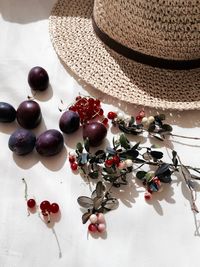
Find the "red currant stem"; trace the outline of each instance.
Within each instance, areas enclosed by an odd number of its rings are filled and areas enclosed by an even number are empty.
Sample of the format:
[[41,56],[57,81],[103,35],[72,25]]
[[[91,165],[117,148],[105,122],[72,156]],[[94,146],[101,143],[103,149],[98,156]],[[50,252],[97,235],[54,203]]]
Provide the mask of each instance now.
[[28,192],[28,187],[26,182],[24,178],[22,178],[22,182],[23,182],[25,186],[24,197],[27,202],[28,199],[28,195],[27,190]]
[[49,224],[51,222],[50,215],[50,214],[47,210],[47,219],[48,217],[47,223]]
[[59,254],[59,258],[62,258],[62,253],[60,244],[55,230],[56,229],[52,228],[52,231],[55,237],[57,243]]
[[180,135],[169,133],[170,134],[166,134],[174,137],[177,137],[189,139],[200,140],[200,137],[192,137],[188,136],[190,137],[186,136]]
[[32,96],[29,95],[27,96],[28,100],[34,100],[36,95],[37,95],[37,92],[34,92]]
[[186,185],[187,185],[188,189],[189,189],[191,197],[191,207],[192,211],[197,212],[195,213],[199,213],[199,211],[196,205],[195,200],[194,192],[189,183],[188,184],[188,179],[184,171],[183,170],[184,165],[182,163],[179,156],[177,154],[177,157],[180,163],[180,169]]

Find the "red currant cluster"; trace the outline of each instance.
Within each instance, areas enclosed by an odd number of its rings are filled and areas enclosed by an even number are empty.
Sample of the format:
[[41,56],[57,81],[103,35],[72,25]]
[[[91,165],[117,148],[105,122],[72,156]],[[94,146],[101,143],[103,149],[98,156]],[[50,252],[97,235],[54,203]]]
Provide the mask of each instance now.
[[159,180],[156,176],[152,178],[150,184],[148,185],[144,180],[143,182],[143,186],[144,184],[147,188],[147,190],[144,195],[145,200],[150,200],[152,199],[152,195],[154,191],[155,193],[155,189],[153,192],[152,187],[153,185],[153,188],[156,188],[156,192],[161,192],[163,189],[162,185],[160,180]]
[[69,162],[72,170],[75,171],[78,169],[78,163],[74,160],[76,160],[76,156],[72,154],[69,154]]
[[[44,216],[48,216],[48,223],[50,223],[50,217],[49,217],[51,213],[55,214],[59,212],[59,205],[56,203],[54,203],[50,204],[50,202],[46,200],[45,200],[40,203],[40,208],[41,212],[43,215]],[[28,199],[27,202],[27,206],[30,210],[31,209],[37,208],[35,199]]]
[[92,233],[96,233],[97,232],[102,233],[106,231],[106,227],[105,220],[103,213],[98,213],[96,214],[91,214],[89,219],[91,223],[90,223],[88,227],[88,231]]
[[108,119],[102,116],[104,115],[104,112],[102,108],[101,107],[101,103],[99,99],[95,99],[91,97],[85,97],[87,96],[81,97],[83,96],[77,96],[76,98],[76,102],[72,105],[68,109],[78,113],[80,117],[80,122],[83,124],[99,116],[104,118],[103,119],[102,122],[104,125],[107,125],[108,121]]
[[116,165],[118,168],[120,161],[120,159],[118,155],[113,155],[115,156],[111,157],[105,161],[105,165],[106,167],[110,167],[114,165]]
[[[107,117],[108,119],[113,120],[124,120],[128,121],[132,119],[130,118],[132,117],[128,116],[125,117],[122,113],[118,112],[117,113],[112,111],[110,111],[109,113],[108,111]],[[135,118],[137,123],[138,123],[138,124],[142,122],[142,120],[145,116],[145,114],[144,110],[141,110]]]

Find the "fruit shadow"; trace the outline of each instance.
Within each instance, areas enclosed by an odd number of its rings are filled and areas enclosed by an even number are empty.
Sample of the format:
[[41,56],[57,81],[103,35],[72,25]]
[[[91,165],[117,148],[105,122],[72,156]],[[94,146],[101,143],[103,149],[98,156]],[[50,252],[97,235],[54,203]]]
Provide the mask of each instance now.
[[15,121],[14,121],[10,123],[0,123],[0,132],[7,134],[12,134],[18,127],[19,129],[19,126],[17,122]]
[[37,91],[31,90],[32,94],[33,95],[29,97],[33,97],[36,100],[38,100],[42,102],[44,102],[50,100],[53,96],[53,91],[52,86],[50,83],[48,87],[45,91]]
[[[150,200],[146,200],[146,203],[149,205],[153,206],[153,207],[157,213],[161,216],[164,214],[163,209],[160,203],[161,202],[164,200],[168,203],[171,204],[175,204],[176,202],[174,198],[173,199],[174,191],[173,187],[169,184],[164,184],[163,182],[162,187],[163,185],[163,191],[161,192],[156,192],[152,194],[152,199]],[[140,192],[144,194],[146,191],[140,180],[136,179],[136,183],[140,189]]]
[[[182,180],[180,176],[177,172],[177,186],[180,182],[181,184],[181,190],[184,197],[190,204],[192,213],[193,213],[194,223],[195,230],[194,231],[194,236],[199,236],[200,238],[200,221],[197,217],[197,212],[193,211],[192,208],[192,202],[191,193],[186,183],[183,179]],[[197,206],[198,209],[199,207],[198,208],[197,195],[198,197],[197,193],[200,192],[200,183],[194,180],[190,180],[191,186],[192,184],[193,191],[194,201]]]
[[73,133],[69,134],[63,134],[65,144],[70,148],[74,150],[75,149],[78,142],[84,143],[83,142],[82,131],[82,127],[83,126],[79,127],[79,129]]
[[128,184],[126,185],[122,185],[118,188],[114,187],[112,187],[110,191],[111,195],[117,199],[126,206],[126,207],[131,208],[132,206],[136,201],[135,199],[139,196],[139,192],[137,190],[136,185],[133,179],[133,175],[131,173],[128,177]]
[[26,170],[31,168],[35,165],[40,161],[46,168],[52,171],[57,171],[61,169],[65,163],[67,156],[67,151],[65,147],[64,147],[60,153],[54,156],[46,157],[39,155],[35,150],[29,154],[27,155],[21,156],[14,153],[13,154],[13,159],[16,164],[21,168]]

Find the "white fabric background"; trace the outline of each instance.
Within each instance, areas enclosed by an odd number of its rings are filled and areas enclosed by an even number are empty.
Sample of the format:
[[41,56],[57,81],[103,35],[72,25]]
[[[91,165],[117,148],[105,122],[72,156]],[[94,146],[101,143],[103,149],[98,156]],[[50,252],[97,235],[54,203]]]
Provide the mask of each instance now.
[[[61,267],[68,266],[75,267],[130,266],[143,267],[152,266],[156,267],[199,266],[199,258],[200,236],[196,232],[194,216],[190,209],[187,192],[183,184],[174,177],[174,181],[170,186],[166,186],[164,193],[154,194],[154,200],[149,204],[144,201],[143,194],[144,190],[141,186],[137,189],[133,182],[129,188],[119,191],[120,207],[106,215],[107,227],[107,235],[97,238],[87,237],[87,226],[81,223],[81,212],[76,200],[79,195],[90,195],[89,189],[80,176],[72,173],[66,160],[67,154],[81,138],[80,131],[74,135],[65,137],[66,149],[58,156],[51,158],[41,158],[35,152],[24,157],[19,157],[12,154],[7,145],[10,134],[18,127],[17,123],[0,124],[0,263],[0,267]],[[51,88],[46,92],[35,97],[41,106],[43,117],[43,123],[34,131],[37,135],[46,129],[57,128],[60,114],[57,108],[61,98],[68,106],[79,92],[88,95],[88,90],[83,89],[67,72],[59,61],[51,45],[48,32],[48,17],[55,0],[0,0],[0,101],[5,101],[10,103],[16,108],[31,92],[27,83],[27,74],[31,67],[38,65],[43,66],[49,73],[51,84]],[[47,227],[39,218],[37,213],[27,217],[26,206],[24,199],[24,186],[21,180],[24,176],[28,184],[29,197],[34,196],[39,204],[44,199],[59,203],[61,210],[61,216],[58,222],[55,222],[54,226],[63,256],[59,258],[59,248],[51,227]],[[167,113],[169,123],[174,125],[174,133],[195,136],[199,136],[200,128],[199,111]],[[200,142],[175,139],[188,145],[173,142],[174,147],[179,153],[183,163],[194,166],[200,166],[199,155]],[[99,94],[103,101],[103,107],[105,111],[115,110],[121,105],[122,111],[134,115],[141,109]],[[108,142],[116,131],[112,128],[108,135]],[[98,96],[98,92],[90,89],[89,93]],[[154,114],[153,110],[146,109],[148,114]],[[196,204],[200,206],[199,197]],[[197,214],[196,224],[200,218]]]

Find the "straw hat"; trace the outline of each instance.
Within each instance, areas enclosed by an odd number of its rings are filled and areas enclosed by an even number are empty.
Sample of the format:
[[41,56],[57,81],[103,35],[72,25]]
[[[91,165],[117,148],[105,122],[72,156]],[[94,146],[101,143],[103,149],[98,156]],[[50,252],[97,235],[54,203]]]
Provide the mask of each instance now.
[[50,35],[54,47],[61,60],[77,75],[89,84],[107,94],[128,102],[140,105],[166,109],[186,110],[191,109],[200,109],[200,0],[89,0],[59,0],[54,7],[49,22]]

